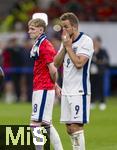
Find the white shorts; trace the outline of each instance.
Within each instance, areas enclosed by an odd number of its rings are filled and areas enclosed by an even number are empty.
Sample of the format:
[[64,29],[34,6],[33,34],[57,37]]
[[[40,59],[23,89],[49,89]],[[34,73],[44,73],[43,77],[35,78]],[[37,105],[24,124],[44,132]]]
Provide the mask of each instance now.
[[55,96],[55,90],[39,90],[37,91],[33,91],[32,100],[32,111],[31,120],[40,122],[44,122],[48,124],[50,124],[52,119],[52,114],[54,102]]
[[89,122],[90,110],[90,95],[74,95],[72,96],[62,96],[61,101],[61,120],[60,120],[61,122],[70,123],[70,124],[73,123],[83,123],[81,124],[87,123]]

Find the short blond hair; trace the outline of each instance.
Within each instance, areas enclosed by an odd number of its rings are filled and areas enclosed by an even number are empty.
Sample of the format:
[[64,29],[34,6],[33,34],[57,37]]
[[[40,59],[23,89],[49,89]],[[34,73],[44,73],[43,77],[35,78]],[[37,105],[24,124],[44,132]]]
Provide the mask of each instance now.
[[46,28],[46,24],[44,20],[38,18],[36,19],[32,19],[28,22],[28,26],[41,27],[43,27],[45,32]]

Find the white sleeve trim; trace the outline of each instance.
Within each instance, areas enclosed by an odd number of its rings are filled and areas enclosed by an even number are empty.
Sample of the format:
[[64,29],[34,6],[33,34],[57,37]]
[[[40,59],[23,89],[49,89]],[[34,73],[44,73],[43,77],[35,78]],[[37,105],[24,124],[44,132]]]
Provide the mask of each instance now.
[[79,53],[76,55],[81,55],[85,56],[89,58],[91,56],[85,53]]

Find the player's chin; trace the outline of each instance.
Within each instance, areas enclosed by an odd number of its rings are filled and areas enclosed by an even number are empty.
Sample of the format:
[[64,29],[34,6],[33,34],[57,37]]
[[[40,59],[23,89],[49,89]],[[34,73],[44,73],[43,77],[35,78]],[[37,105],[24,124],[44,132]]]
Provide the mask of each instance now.
[[32,38],[35,36],[33,34],[29,34],[29,37]]
[[33,36],[34,35],[29,34],[31,35],[29,35],[32,40]]

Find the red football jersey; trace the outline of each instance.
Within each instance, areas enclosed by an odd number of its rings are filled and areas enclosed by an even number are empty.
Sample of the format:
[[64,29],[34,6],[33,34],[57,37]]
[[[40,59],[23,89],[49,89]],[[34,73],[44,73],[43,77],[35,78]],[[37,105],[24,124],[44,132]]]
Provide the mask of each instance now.
[[53,63],[53,59],[56,54],[56,51],[51,43],[46,39],[41,43],[41,44],[39,48],[39,56],[37,60],[35,60],[33,74],[33,90],[43,90],[45,89],[50,90],[54,89],[54,84],[50,76],[49,70],[47,64],[51,63],[52,61]]

